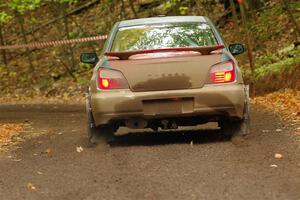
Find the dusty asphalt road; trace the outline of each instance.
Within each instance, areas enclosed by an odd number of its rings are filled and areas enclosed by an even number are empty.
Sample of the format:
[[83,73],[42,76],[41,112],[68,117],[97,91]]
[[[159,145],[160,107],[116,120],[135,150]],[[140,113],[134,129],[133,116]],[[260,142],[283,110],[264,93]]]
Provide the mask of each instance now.
[[[218,130],[209,130],[183,131],[164,133],[156,133],[132,134],[126,136],[118,137],[112,146],[100,145],[94,148],[87,148],[85,132],[85,116],[81,107],[74,106],[62,109],[58,106],[31,106],[23,108],[19,106],[0,106],[0,122],[22,122],[26,119],[33,123],[33,132],[45,134],[25,141],[18,149],[0,156],[0,200],[21,199],[49,199],[54,200],[79,199],[212,199],[256,200],[261,199],[300,200],[300,145],[295,142],[288,129],[284,127],[278,118],[271,113],[258,107],[252,106],[252,129],[251,134],[246,141],[237,139],[232,141],[220,134]],[[279,160],[274,158],[274,153],[281,153],[284,158]],[[79,146],[83,146],[83,152],[79,153],[75,149]],[[33,190],[28,189],[29,182],[37,189]],[[277,164],[277,168],[270,167],[271,164]],[[280,132],[275,132],[279,128],[284,130]],[[50,153],[44,153],[50,148]],[[263,133],[262,130],[271,130]],[[191,147],[190,141],[194,141]]]

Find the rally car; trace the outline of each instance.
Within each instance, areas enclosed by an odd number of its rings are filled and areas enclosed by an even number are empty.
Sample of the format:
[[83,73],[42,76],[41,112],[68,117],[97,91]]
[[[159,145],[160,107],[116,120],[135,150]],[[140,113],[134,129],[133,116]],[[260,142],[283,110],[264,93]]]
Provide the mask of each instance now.
[[237,62],[233,56],[245,52],[244,45],[238,43],[227,46],[211,21],[207,17],[197,16],[177,16],[173,17],[157,17],[122,21],[115,24],[109,35],[102,52],[99,56],[95,53],[81,53],[81,62],[95,65],[89,87],[86,102],[86,108],[88,123],[88,134],[91,142],[95,142],[98,136],[111,135],[121,127],[127,127],[133,129],[141,129],[150,128],[155,131],[160,130],[175,129],[181,126],[192,126],[209,122],[217,122],[224,133],[229,135],[240,134],[247,134],[249,130],[249,103],[248,88],[244,83],[242,75]]

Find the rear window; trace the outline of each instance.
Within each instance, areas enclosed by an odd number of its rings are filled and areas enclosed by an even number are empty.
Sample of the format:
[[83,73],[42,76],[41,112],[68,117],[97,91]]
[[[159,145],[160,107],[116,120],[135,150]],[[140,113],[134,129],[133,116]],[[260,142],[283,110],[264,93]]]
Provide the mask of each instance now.
[[212,30],[208,24],[202,23],[182,23],[180,24],[161,24],[137,26],[128,27],[120,28],[117,33],[114,40],[111,51],[143,50],[152,49],[164,48],[187,47],[207,46],[212,45],[216,45],[218,44]]

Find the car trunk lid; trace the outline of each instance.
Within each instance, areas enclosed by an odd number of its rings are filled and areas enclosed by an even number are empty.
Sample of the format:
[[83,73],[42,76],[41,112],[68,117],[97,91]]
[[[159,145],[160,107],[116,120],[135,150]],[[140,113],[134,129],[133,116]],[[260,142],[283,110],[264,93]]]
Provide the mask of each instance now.
[[209,71],[211,66],[221,61],[221,53],[219,52],[206,55],[203,55],[198,52],[186,51],[182,52],[170,52],[156,53],[133,55],[129,60],[109,59],[109,61],[111,68],[119,70],[123,73],[127,80],[132,91],[136,92],[149,91],[175,90],[182,89],[201,88],[207,82]]

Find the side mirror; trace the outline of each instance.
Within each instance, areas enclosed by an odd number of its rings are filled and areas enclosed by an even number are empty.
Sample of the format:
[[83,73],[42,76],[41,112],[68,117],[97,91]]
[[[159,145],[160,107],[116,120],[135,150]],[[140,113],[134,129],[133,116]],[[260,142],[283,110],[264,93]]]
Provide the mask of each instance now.
[[232,55],[237,55],[241,54],[245,52],[245,48],[243,44],[240,44],[236,43],[238,44],[230,44],[228,48]]
[[83,63],[92,64],[96,64],[99,60],[98,56],[97,54],[93,52],[94,53],[82,53],[80,56],[80,61]]

